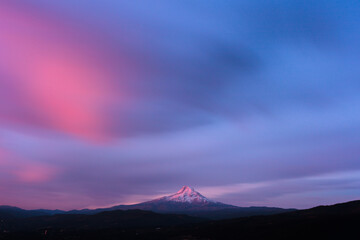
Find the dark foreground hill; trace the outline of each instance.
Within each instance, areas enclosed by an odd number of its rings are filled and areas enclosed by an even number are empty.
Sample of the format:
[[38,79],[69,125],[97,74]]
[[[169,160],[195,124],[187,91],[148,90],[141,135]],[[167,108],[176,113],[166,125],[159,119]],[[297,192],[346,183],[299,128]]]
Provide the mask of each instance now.
[[140,229],[157,229],[161,227],[188,226],[206,221],[205,219],[198,218],[185,215],[175,214],[160,214],[148,211],[138,210],[115,210],[117,211],[102,212],[94,215],[76,214],[60,214],[49,216],[43,216],[23,218],[16,218],[0,220],[0,239],[63,239],[59,236],[72,236],[73,234],[81,236],[86,235],[95,231],[106,231],[121,230],[121,234],[129,230]]
[[204,219],[192,217],[186,215],[166,214],[159,214],[148,211],[136,210],[128,210],[124,211],[120,210],[105,212],[93,215],[59,215],[35,217],[15,222],[14,226],[19,229],[28,231],[34,229],[55,229],[78,230],[88,230],[112,228],[128,228],[147,227],[170,226],[183,225],[203,222],[206,220]]
[[[359,239],[360,213],[360,200],[346,203],[329,206],[322,206],[310,209],[268,216],[257,216],[217,221],[207,221],[182,215],[165,215],[138,210],[106,212],[93,215],[57,215],[50,217],[38,217],[23,219],[18,223],[13,223],[15,227],[10,232],[0,233],[0,239],[47,239],[51,240],[66,239],[84,239],[88,240],[97,239],[209,239],[315,239]],[[25,220],[30,222],[24,223]]]
[[360,234],[359,230],[360,222],[360,200],[351,202],[327,206],[322,206],[310,209],[269,216],[262,216],[248,217],[236,219],[218,221],[202,224],[190,229],[184,229],[173,235],[189,236],[193,236],[193,239],[299,239],[303,240],[308,239],[359,239]]

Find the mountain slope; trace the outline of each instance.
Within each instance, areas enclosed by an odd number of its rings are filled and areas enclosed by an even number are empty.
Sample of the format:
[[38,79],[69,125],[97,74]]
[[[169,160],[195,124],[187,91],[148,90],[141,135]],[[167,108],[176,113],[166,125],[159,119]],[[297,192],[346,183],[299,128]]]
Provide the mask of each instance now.
[[208,199],[202,195],[198,192],[194,190],[194,188],[186,186],[183,186],[177,193],[154,200],[152,201],[172,202],[192,203],[193,205],[194,203],[198,204],[215,203],[214,201]]
[[187,186],[183,186],[179,191],[174,194],[150,201],[125,207],[125,208],[132,209],[139,208],[137,209],[149,210],[157,212],[181,212],[204,211],[211,211],[223,209],[233,209],[238,207],[226,204],[210,200],[202,195],[193,188]]
[[238,207],[214,201],[207,198],[202,195],[191,187],[183,186],[179,191],[171,195],[163,197],[149,201],[137,204],[129,205],[118,205],[113,207],[107,208],[92,209],[75,210],[68,212],[75,214],[93,214],[104,211],[121,210],[126,210],[137,209],[151,211],[159,213],[187,213],[195,211],[211,211],[223,209],[234,209]]
[[186,214],[192,216],[213,219],[215,220],[220,219],[259,215],[267,215],[293,211],[296,209],[286,209],[262,207],[239,207],[218,202],[209,199],[204,196],[191,187],[183,186],[179,191],[173,194],[149,201],[132,205],[120,205],[108,208],[92,209],[94,210],[87,209],[70,211],[69,213],[76,214],[95,214],[103,211],[124,210],[137,209],[151,211],[159,213],[171,213]]

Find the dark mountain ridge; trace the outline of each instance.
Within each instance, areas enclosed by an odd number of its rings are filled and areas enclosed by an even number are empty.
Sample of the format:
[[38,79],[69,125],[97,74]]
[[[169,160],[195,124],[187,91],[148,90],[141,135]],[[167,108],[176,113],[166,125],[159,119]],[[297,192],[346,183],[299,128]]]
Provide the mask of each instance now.
[[37,216],[41,216],[59,214],[65,213],[65,211],[59,210],[48,210],[44,209],[30,210],[26,210],[16,207],[3,205],[1,206],[0,207],[0,219],[4,219],[21,218],[25,218]]

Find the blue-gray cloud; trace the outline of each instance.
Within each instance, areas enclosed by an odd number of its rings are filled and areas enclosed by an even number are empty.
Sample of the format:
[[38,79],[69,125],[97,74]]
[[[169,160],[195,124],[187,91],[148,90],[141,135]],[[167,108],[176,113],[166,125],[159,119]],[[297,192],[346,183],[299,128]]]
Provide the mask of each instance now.
[[[43,6],[72,21],[92,27],[101,32],[116,56],[124,53],[137,63],[136,76],[125,84],[133,100],[131,106],[123,107],[121,102],[114,102],[101,111],[109,120],[109,130],[113,135],[112,141],[99,145],[48,132],[24,131],[2,126],[0,146],[30,159],[46,163],[62,170],[55,180],[32,188],[31,199],[52,189],[54,196],[60,195],[65,199],[72,195],[79,199],[76,204],[62,205],[66,208],[88,205],[106,205],[115,202],[127,201],[127,197],[138,194],[151,195],[174,190],[185,184],[208,189],[239,184],[267,184],[266,187],[255,188],[248,192],[224,194],[217,199],[234,204],[290,206],[289,202],[298,199],[293,207],[310,206],[325,199],[316,197],[315,191],[325,188],[327,196],[335,201],[359,197],[357,177],[347,178],[340,174],[328,181],[309,180],[310,177],[360,170],[360,114],[357,107],[360,103],[360,71],[357,65],[360,60],[360,3],[354,0],[344,1],[327,0],[311,1],[268,1],[264,0],[230,1],[151,1],[74,1],[70,2],[37,0],[33,2],[33,6]],[[12,89],[10,81],[0,80],[0,91],[10,100],[17,96],[3,88]],[[12,181],[8,185],[20,192],[29,187]],[[7,104],[0,103],[0,114],[11,110]],[[121,86],[121,78],[112,80],[115,90]],[[124,29],[129,35],[123,36]]]

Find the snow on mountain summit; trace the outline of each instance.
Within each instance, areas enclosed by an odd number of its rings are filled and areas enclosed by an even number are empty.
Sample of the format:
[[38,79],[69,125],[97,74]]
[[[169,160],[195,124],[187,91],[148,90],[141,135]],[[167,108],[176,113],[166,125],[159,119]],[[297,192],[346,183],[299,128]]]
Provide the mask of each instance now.
[[194,190],[194,188],[187,186],[183,186],[179,191],[174,194],[161,198],[161,200],[168,201],[180,202],[187,203],[206,203],[215,202],[213,201],[208,199],[202,195],[198,192]]

